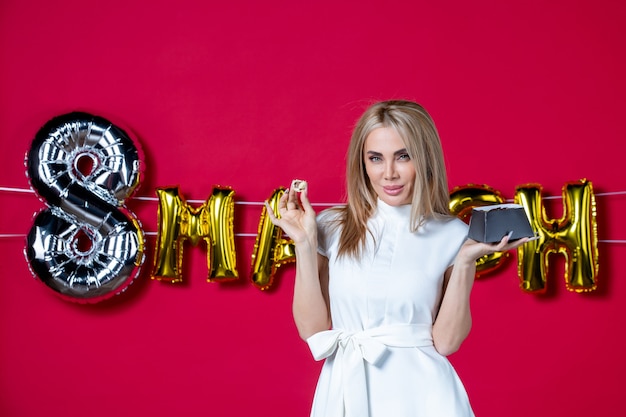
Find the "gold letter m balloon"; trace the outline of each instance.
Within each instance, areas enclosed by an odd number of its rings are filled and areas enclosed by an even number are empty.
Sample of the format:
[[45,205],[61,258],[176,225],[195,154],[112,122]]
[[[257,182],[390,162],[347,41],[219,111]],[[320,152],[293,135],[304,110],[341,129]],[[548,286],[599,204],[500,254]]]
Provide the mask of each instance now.
[[565,257],[565,282],[568,290],[578,292],[594,291],[597,287],[598,261],[598,246],[595,199],[591,182],[584,180],[567,183],[563,186],[564,211],[563,218],[556,220],[548,220],[541,199],[541,185],[531,184],[516,187],[515,202],[524,206],[532,227],[539,234],[539,239],[527,243],[518,248],[518,271],[521,282],[521,287],[524,291],[541,293],[546,291],[546,280],[549,254],[560,253]]
[[172,188],[158,188],[157,193],[159,200],[159,225],[152,277],[161,280],[176,282],[182,281],[183,242],[188,239],[195,247],[201,238],[207,242],[207,264],[210,271],[208,281],[219,280],[229,280],[237,278],[233,223],[234,210],[233,191],[229,189],[215,188],[207,202],[197,208],[190,207],[179,194],[178,187]]

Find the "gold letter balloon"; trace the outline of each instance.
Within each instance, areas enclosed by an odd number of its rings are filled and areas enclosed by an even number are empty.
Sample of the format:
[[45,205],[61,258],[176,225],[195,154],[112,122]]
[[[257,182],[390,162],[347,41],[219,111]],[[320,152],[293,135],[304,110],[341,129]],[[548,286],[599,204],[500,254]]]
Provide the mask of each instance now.
[[524,206],[533,228],[539,234],[539,239],[525,244],[518,248],[518,273],[522,290],[535,293],[542,293],[546,291],[546,280],[550,253],[561,254],[565,257],[565,275],[566,289],[580,293],[597,289],[598,259],[598,246],[596,212],[596,205],[591,182],[584,179],[577,182],[566,183],[562,190],[564,203],[564,215],[559,219],[548,219],[541,198],[542,187],[537,184],[530,184],[517,187],[515,201]]
[[[458,217],[467,223],[474,207],[501,204],[506,201],[499,192],[487,185],[469,184],[461,187],[455,187],[450,194],[450,212]],[[495,253],[483,256],[476,261],[476,276],[479,277],[485,274],[490,273],[501,267],[509,256],[509,252],[495,252]]]
[[[295,261],[295,248],[292,240],[282,238],[282,231],[279,227],[274,226],[267,215],[267,211],[264,205],[262,211],[252,257],[252,280],[255,286],[263,290],[268,289],[273,283],[277,268],[284,264]],[[278,203],[285,190],[284,188],[280,188],[274,191],[268,202],[275,213],[278,213]]]
[[238,278],[236,267],[236,260],[233,225],[234,205],[233,197],[234,191],[229,188],[214,188],[210,197],[204,204],[196,208],[189,206],[176,187],[170,188],[157,188],[157,194],[159,198],[157,244],[152,275],[153,279],[175,282],[182,281],[184,241],[189,240],[192,245],[196,246],[201,238],[206,241],[207,247],[207,262],[209,271],[208,282],[215,281],[232,280]]

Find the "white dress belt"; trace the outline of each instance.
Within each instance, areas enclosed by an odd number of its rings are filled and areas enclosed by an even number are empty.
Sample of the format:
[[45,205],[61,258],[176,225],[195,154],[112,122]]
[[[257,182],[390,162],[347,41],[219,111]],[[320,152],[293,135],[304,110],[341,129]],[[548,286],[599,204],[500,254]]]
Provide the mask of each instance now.
[[336,329],[319,332],[309,337],[307,342],[315,360],[325,359],[335,354],[333,374],[331,384],[329,402],[326,407],[331,412],[328,417],[369,417],[369,404],[364,360],[374,366],[382,359],[388,347],[424,347],[433,345],[432,334],[432,324],[399,324],[378,327],[356,332],[352,332]]

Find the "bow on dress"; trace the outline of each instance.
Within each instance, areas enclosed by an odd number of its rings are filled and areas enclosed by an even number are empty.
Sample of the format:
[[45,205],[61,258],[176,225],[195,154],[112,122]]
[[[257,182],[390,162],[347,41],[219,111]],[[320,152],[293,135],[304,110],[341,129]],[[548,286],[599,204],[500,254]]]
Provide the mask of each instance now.
[[365,368],[365,361],[374,366],[378,366],[390,347],[424,347],[433,345],[432,334],[432,326],[428,324],[401,324],[384,326],[353,332],[337,329],[319,332],[306,339],[315,360],[325,359],[335,354],[335,366],[331,383],[328,408],[333,411],[332,416],[355,417],[369,416],[369,404],[367,382]]

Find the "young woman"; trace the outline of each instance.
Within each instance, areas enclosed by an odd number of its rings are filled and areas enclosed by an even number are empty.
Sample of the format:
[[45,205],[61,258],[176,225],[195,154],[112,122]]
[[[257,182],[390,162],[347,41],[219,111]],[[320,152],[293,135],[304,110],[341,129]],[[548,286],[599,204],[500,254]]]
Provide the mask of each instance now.
[[433,121],[424,108],[413,102],[396,100],[377,103],[368,108],[356,125],[349,145],[347,171],[347,205],[326,210],[317,216],[308,199],[306,189],[298,194],[293,187],[280,199],[277,216],[267,204],[270,219],[294,240],[297,260],[293,305],[293,314],[300,336],[308,343],[316,360],[325,359],[315,394],[311,417],[347,416],[352,417],[440,417],[473,416],[465,389],[446,356],[456,351],[467,336],[471,328],[470,295],[476,270],[476,259],[489,253],[514,249],[528,240],[524,238],[511,243],[507,235],[497,244],[486,244],[467,239],[467,225],[449,214],[449,191],[440,140]]

